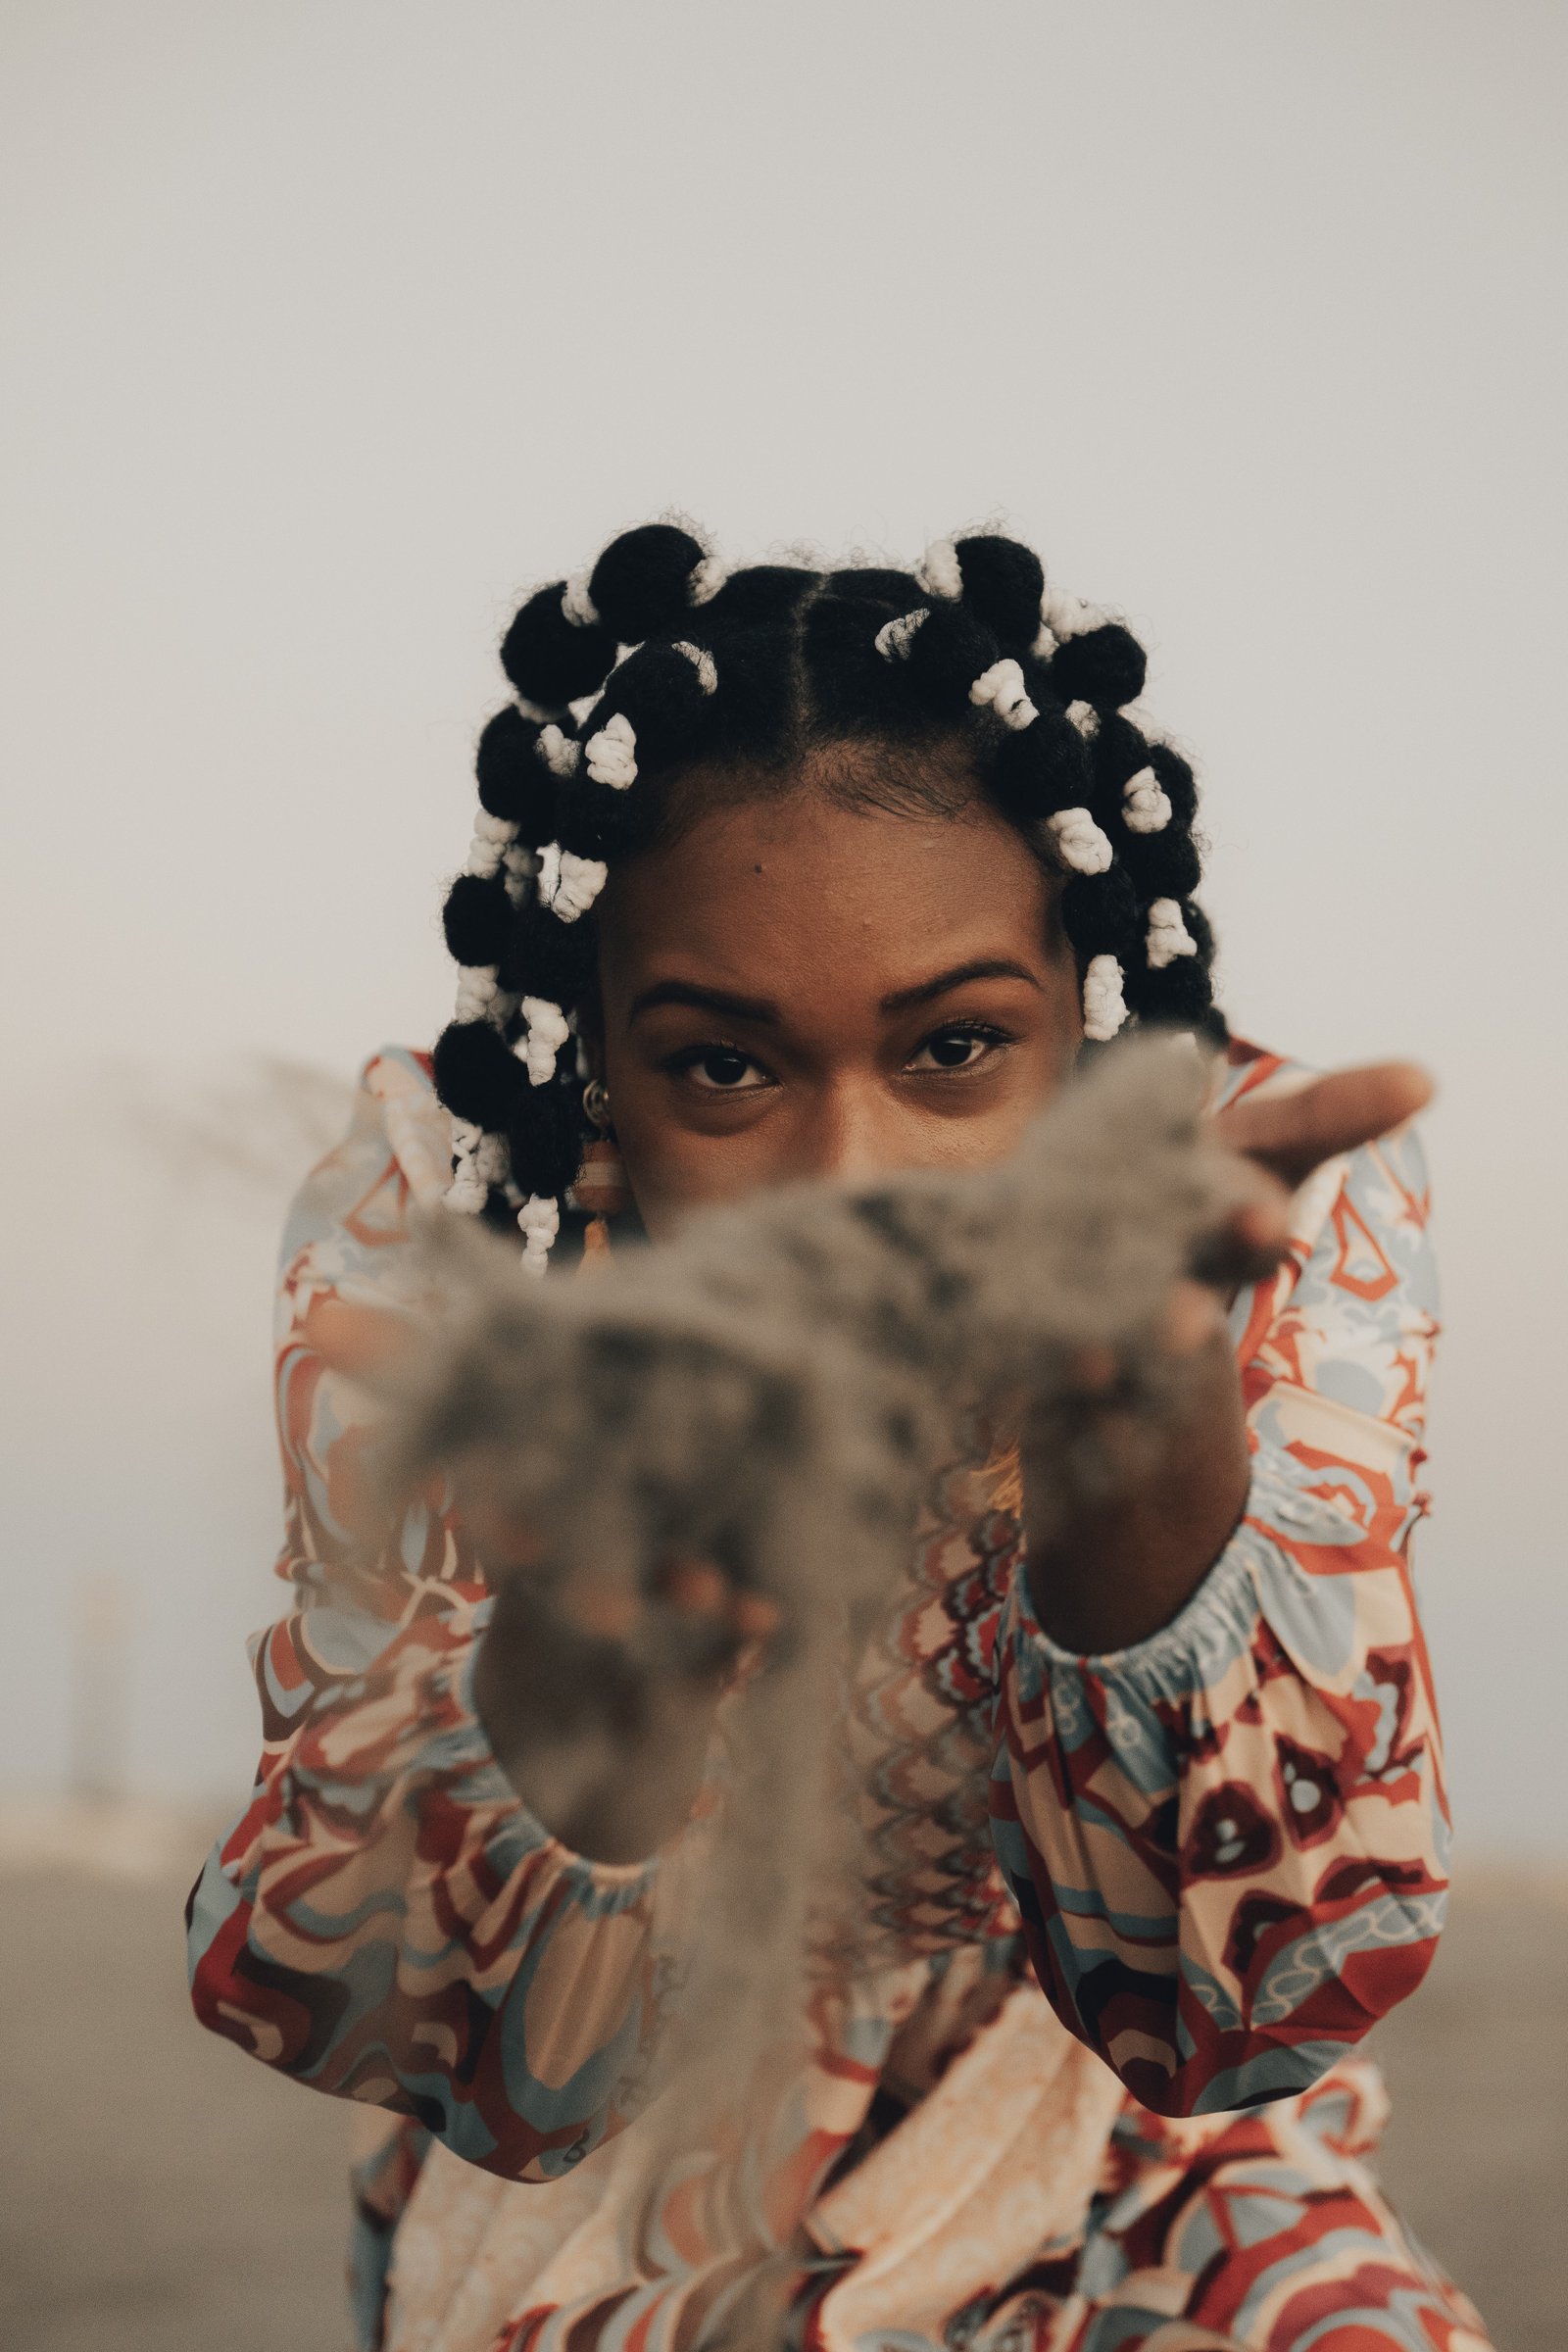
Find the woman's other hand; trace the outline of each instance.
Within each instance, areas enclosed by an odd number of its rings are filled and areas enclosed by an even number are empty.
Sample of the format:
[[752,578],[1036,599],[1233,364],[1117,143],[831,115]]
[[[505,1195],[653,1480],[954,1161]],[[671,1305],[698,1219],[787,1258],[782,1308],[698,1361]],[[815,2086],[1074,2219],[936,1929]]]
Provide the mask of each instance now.
[[1132,1416],[1112,1351],[1089,1350],[1082,1361],[1082,1419],[1103,1458],[1120,1471],[1108,1492],[1062,1496],[1059,1481],[1022,1446],[1030,1596],[1041,1625],[1065,1647],[1085,1655],[1118,1649],[1151,1636],[1177,1614],[1222,1551],[1244,1513],[1251,1467],[1240,1380],[1225,1318],[1236,1290],[1272,1272],[1286,1250],[1292,1193],[1323,1162],[1385,1135],[1417,1113],[1432,1099],[1432,1082],[1417,1066],[1397,1061],[1336,1072],[1285,1093],[1241,1101],[1213,1117],[1213,1133],[1250,1171],[1245,1201],[1205,1245],[1191,1278],[1175,1285],[1166,1315],[1164,1346],[1181,1372],[1171,1412],[1152,1430]]
[[541,1581],[516,1531],[480,1527],[477,1536],[497,1596],[475,1670],[475,1704],[491,1744],[519,1793],[548,1830],[574,1850],[602,1863],[635,1864],[660,1849],[689,1819],[703,1779],[717,1701],[756,1646],[775,1631],[780,1613],[763,1594],[740,1590],[711,1562],[684,1556],[661,1561],[639,1588],[598,1577],[591,1566],[563,1580]]

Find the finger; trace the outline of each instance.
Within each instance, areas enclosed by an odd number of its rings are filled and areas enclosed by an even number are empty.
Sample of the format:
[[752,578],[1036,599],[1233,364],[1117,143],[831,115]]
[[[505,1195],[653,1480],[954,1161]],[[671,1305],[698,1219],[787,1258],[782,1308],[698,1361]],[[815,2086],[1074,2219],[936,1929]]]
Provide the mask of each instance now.
[[1333,1073],[1287,1094],[1244,1101],[1215,1115],[1214,1130],[1222,1142],[1295,1187],[1324,1161],[1384,1135],[1420,1111],[1432,1099],[1434,1084],[1426,1072],[1411,1063],[1392,1062]]

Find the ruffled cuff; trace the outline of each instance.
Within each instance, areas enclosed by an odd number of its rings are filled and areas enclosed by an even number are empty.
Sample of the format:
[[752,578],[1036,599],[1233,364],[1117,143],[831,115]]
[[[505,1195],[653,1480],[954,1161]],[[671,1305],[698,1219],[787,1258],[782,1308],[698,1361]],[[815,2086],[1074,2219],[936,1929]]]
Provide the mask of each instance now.
[[[628,1864],[602,1863],[574,1852],[546,1828],[521,1797],[500,1760],[476,1707],[475,1683],[481,1639],[495,1606],[492,1595],[475,1600],[464,1626],[441,1626],[433,1653],[405,1635],[366,1677],[337,1686],[296,1752],[288,1774],[291,1794],[308,1788],[322,1800],[371,1818],[389,1802],[419,1806],[431,1790],[471,1820],[483,1816],[483,1859],[497,1881],[507,1881],[523,1865],[549,1853],[557,1886],[598,1915],[632,1908],[647,1896],[659,1870],[659,1856]],[[403,1717],[387,1741],[379,1717],[384,1704]],[[368,1732],[374,1756],[363,1743]]]
[[[1047,1634],[1036,1615],[1022,1557],[1015,1569],[1011,1612],[1014,1664],[1023,1695],[1035,1696],[1049,1682],[1056,1698],[1073,1679],[1086,1678],[1109,1691],[1120,1690],[1144,1707],[1152,1701],[1188,1700],[1213,1686],[1250,1646],[1260,1615],[1321,1618],[1323,1595],[1310,1588],[1284,1548],[1291,1541],[1343,1544],[1359,1541],[1360,1531],[1348,1517],[1304,1489],[1293,1458],[1265,1446],[1254,1452],[1245,1512],[1233,1536],[1193,1594],[1168,1623],[1140,1642],[1109,1651],[1079,1654]],[[1321,1623],[1312,1628],[1321,1642]]]

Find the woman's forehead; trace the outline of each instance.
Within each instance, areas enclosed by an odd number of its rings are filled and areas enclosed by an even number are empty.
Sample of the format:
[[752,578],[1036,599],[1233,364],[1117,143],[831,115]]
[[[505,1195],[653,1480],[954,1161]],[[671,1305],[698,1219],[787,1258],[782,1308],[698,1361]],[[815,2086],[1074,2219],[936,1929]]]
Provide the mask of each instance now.
[[771,994],[790,981],[877,998],[917,986],[937,971],[970,961],[1012,961],[1043,972],[1055,947],[1052,876],[1014,829],[977,801],[947,814],[848,807],[820,792],[804,791],[710,810],[673,839],[613,874],[598,909],[606,990],[629,1000],[665,972],[753,995]]

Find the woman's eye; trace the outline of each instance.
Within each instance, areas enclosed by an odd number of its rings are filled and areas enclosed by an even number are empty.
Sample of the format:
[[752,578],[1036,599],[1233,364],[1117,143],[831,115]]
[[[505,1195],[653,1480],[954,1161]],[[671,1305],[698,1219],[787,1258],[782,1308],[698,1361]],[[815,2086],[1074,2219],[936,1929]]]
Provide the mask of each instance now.
[[730,1092],[751,1091],[755,1086],[765,1081],[758,1065],[737,1049],[715,1046],[699,1050],[685,1058],[683,1063],[684,1073],[704,1090]]
[[924,1042],[912,1058],[909,1067],[953,1071],[973,1067],[988,1056],[995,1047],[1006,1042],[1000,1031],[971,1027],[938,1031]]

